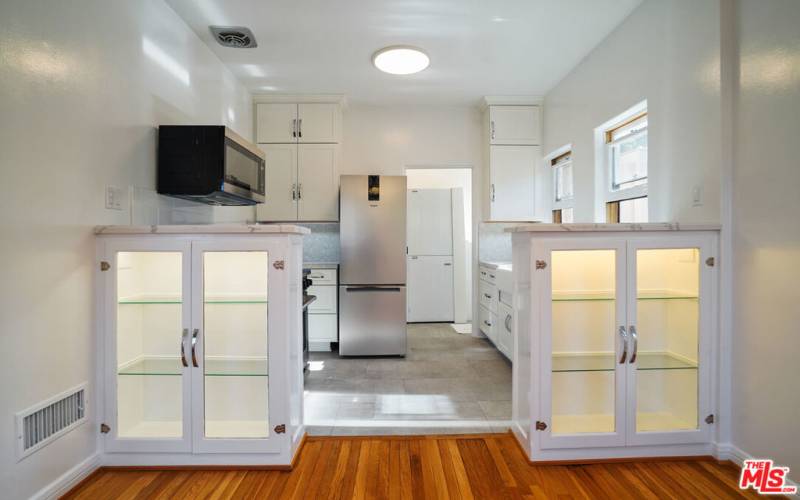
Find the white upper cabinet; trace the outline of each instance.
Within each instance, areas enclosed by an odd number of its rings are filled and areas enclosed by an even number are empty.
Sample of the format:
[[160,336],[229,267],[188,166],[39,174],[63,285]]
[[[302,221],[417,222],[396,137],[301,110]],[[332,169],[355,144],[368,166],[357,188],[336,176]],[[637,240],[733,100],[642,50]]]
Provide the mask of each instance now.
[[256,105],[257,123],[257,131],[256,135],[258,143],[292,143],[297,142],[297,104],[275,103],[260,103]]
[[497,221],[522,221],[535,219],[535,172],[537,163],[541,155],[541,148],[537,146],[494,146],[490,147],[490,190],[489,194],[490,220]]
[[341,114],[339,104],[316,103],[311,104],[298,104],[298,142],[303,143],[339,143],[341,123]]
[[490,106],[488,114],[489,124],[490,144],[495,145],[541,145],[540,116],[540,106]]
[[257,131],[256,135],[258,143],[339,143],[341,124],[341,109],[338,104],[330,103],[260,103],[256,105],[257,123]]
[[297,218],[302,221],[334,221],[338,220],[339,205],[338,207],[339,181],[338,165],[339,161],[339,146],[335,144],[303,144],[298,146],[297,193],[298,207]]
[[266,154],[266,185],[265,202],[257,205],[257,216],[259,221],[294,221],[297,217],[297,159],[298,147],[293,144],[263,144],[259,146]]

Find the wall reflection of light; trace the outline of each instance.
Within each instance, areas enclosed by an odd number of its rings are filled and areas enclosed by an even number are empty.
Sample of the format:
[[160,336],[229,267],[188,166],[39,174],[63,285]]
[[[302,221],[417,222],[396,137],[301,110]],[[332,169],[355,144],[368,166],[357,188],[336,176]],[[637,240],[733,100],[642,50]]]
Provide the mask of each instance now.
[[743,87],[748,88],[763,87],[767,90],[778,90],[782,89],[791,90],[800,83],[800,53],[785,49],[778,49],[768,52],[762,52],[745,55],[741,62],[741,82]]
[[234,122],[235,120],[235,113],[233,109],[229,107],[227,110],[227,116],[230,123]]
[[158,46],[146,37],[142,38],[142,50],[145,55],[160,66],[183,84],[189,86],[191,82],[189,72],[172,57],[164,51]]
[[26,42],[18,42],[11,39],[3,38],[0,43],[3,47],[4,59],[12,66],[23,72],[42,77],[53,79],[61,79],[67,77],[74,62],[64,54],[60,53],[45,42],[38,44]]
[[259,78],[261,77],[265,77],[266,73],[263,68],[256,64],[244,64],[240,67],[250,76]]

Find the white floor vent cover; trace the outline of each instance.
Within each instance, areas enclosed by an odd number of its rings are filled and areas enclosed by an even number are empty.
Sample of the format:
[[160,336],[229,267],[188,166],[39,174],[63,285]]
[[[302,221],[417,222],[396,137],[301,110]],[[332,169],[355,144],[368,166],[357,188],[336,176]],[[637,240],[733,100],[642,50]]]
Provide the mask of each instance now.
[[17,459],[20,460],[61,436],[84,422],[87,414],[86,406],[85,383],[79,386],[16,414]]

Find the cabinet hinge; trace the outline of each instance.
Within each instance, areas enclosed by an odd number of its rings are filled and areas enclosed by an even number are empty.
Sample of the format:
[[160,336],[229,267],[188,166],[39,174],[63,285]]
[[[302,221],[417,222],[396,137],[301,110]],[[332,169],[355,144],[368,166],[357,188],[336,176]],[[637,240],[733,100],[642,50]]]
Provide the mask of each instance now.
[[100,431],[102,434],[106,434],[110,432],[111,428],[107,424],[103,423],[101,423],[100,426]]
[[282,270],[285,268],[285,261],[281,260],[273,262],[273,266],[275,269]]
[[108,271],[110,268],[111,267],[109,262],[105,261],[101,261],[100,264],[100,270],[103,271]]
[[543,260],[536,260],[535,264],[535,268],[538,270],[544,269],[547,267],[547,263]]
[[277,434],[280,434],[285,433],[286,428],[285,425],[286,424],[280,424],[275,427],[274,430]]
[[715,265],[715,258],[713,257],[708,257],[705,262],[707,266],[712,267],[716,266]]
[[546,430],[548,426],[547,425],[545,422],[540,421],[536,421],[535,425],[535,429],[538,431],[542,431]]
[[715,417],[713,414],[709,414],[705,419],[705,423],[709,424],[713,424],[715,421]]

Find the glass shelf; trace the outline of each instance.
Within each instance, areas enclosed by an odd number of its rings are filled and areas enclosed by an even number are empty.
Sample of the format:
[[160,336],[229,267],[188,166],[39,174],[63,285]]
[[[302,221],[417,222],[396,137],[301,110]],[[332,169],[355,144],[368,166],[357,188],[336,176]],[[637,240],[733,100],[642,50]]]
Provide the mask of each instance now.
[[[242,376],[255,377],[266,377],[268,373],[268,365],[266,359],[247,360],[235,359],[214,358],[205,360],[205,376],[220,377]],[[182,365],[179,357],[172,358],[147,358],[141,359],[119,370],[118,375],[123,376],[182,376]]]
[[[594,293],[590,292],[584,293],[567,293],[553,292],[552,302],[573,302],[596,301],[615,301],[615,296],[600,293]],[[637,300],[697,300],[699,297],[686,294],[660,293],[647,293],[638,295]]]
[[[574,372],[591,372],[614,371],[618,360],[613,353],[581,354],[554,353],[552,361],[552,371],[557,373]],[[637,370],[678,370],[683,369],[696,370],[698,365],[668,353],[638,353],[637,358]]]
[[[123,299],[118,302],[119,305],[148,304],[182,304],[181,299]],[[203,302],[206,304],[266,304],[269,302],[265,299],[210,299]]]

